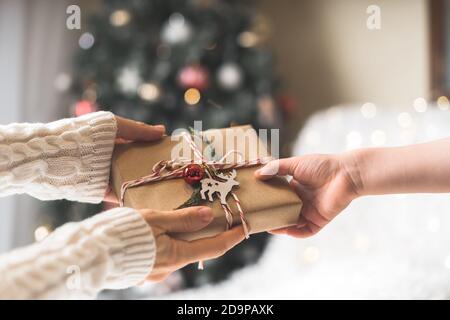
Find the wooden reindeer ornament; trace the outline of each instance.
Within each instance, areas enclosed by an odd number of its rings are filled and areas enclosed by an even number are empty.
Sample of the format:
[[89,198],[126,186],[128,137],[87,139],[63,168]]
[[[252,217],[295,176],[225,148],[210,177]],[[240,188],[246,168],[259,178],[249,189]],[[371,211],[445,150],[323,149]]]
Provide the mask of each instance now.
[[236,170],[232,170],[230,175],[220,173],[216,175],[225,181],[221,181],[210,178],[206,178],[201,180],[201,192],[200,192],[202,200],[206,200],[206,192],[208,195],[208,200],[213,202],[213,196],[216,192],[220,200],[221,204],[227,205],[226,199],[228,194],[230,193],[233,187],[240,184],[235,180],[236,174]]

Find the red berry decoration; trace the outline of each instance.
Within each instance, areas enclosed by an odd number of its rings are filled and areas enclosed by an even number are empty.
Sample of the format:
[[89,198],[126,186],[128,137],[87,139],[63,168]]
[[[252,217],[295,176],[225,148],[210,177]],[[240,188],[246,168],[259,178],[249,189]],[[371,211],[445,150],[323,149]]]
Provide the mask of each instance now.
[[204,168],[201,166],[197,164],[190,164],[185,168],[183,173],[184,179],[188,184],[193,185],[197,183],[201,180],[203,179],[205,172]]

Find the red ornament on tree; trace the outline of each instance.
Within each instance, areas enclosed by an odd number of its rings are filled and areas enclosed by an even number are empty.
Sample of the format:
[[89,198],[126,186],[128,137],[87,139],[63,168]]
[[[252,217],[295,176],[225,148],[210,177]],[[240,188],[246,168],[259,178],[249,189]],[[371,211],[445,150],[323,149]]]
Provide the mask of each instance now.
[[209,74],[208,70],[200,65],[191,65],[185,67],[181,69],[178,75],[178,82],[181,87],[186,88],[195,88],[200,90],[204,90],[208,87],[210,82],[209,79]]
[[86,114],[91,113],[96,111],[96,105],[91,102],[87,100],[83,100],[79,101],[75,104],[74,111],[75,116],[81,116]]
[[296,102],[294,98],[286,95],[287,96],[282,96],[279,98],[279,102],[282,109],[282,110],[286,116],[289,116],[293,114],[296,108]]
[[185,168],[183,173],[184,179],[188,184],[193,185],[199,182],[203,179],[205,172],[204,168],[201,166],[197,164],[190,164]]

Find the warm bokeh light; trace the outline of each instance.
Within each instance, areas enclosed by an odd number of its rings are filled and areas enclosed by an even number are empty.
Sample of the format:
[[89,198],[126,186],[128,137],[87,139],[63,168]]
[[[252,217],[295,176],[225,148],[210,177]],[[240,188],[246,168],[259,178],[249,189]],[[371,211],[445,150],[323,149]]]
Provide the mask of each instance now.
[[445,96],[440,96],[437,100],[437,104],[440,109],[443,110],[448,110],[450,107],[450,103],[449,99]]
[[238,42],[240,46],[247,48],[255,46],[258,42],[258,37],[254,32],[246,31],[244,32],[242,32],[238,37]]
[[417,112],[422,113],[426,111],[427,109],[427,103],[425,99],[421,97],[416,99],[415,99],[413,104],[414,108]]
[[376,116],[377,108],[375,104],[371,103],[364,103],[361,108],[361,112],[364,118],[369,119],[373,118]]
[[195,88],[191,88],[187,90],[184,95],[185,102],[190,105],[194,105],[198,103],[199,102],[201,98],[201,94],[199,90]]
[[125,10],[115,10],[110,16],[110,23],[114,26],[118,27],[126,25],[130,20],[131,17],[129,12]]
[[34,235],[35,241],[39,242],[45,239],[50,233],[50,231],[48,227],[46,226],[40,226],[35,230]]
[[139,96],[144,100],[149,101],[154,101],[158,99],[160,95],[160,91],[158,86],[156,84],[152,83],[144,83],[139,87],[138,92]]

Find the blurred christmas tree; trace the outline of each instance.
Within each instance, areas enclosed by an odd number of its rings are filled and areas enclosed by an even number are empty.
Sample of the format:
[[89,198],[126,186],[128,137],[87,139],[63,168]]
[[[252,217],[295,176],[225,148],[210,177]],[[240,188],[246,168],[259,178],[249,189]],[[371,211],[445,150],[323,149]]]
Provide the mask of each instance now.
[[[263,47],[262,43],[268,34],[268,26],[265,20],[255,14],[252,9],[252,3],[239,1],[195,0],[133,0],[129,1],[104,1],[98,13],[92,16],[79,39],[80,52],[76,56],[72,91],[78,100],[71,111],[72,115],[80,115],[100,109],[109,110],[118,115],[154,124],[165,124],[169,132],[176,128],[192,126],[194,120],[202,120],[204,129],[241,124],[251,124],[256,128],[280,128],[285,110],[277,104],[274,95],[278,85],[273,73],[271,53]],[[264,233],[252,237],[224,257],[207,263],[205,272],[197,272],[195,265],[182,270],[187,287],[225,279],[232,271],[256,260],[262,251],[267,238]],[[82,219],[101,210],[98,206],[62,202],[57,202],[56,209],[60,218],[54,224],[58,225],[65,222]]]

